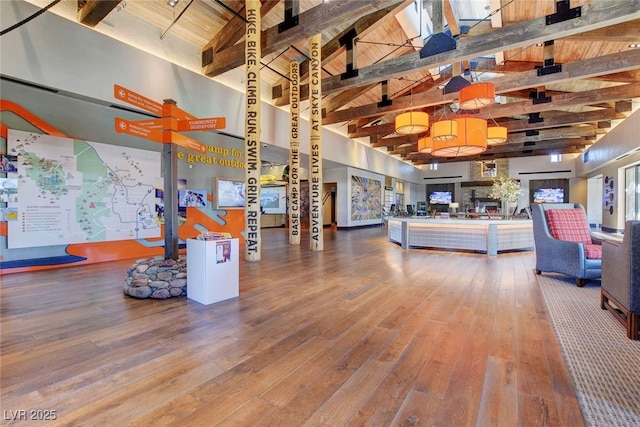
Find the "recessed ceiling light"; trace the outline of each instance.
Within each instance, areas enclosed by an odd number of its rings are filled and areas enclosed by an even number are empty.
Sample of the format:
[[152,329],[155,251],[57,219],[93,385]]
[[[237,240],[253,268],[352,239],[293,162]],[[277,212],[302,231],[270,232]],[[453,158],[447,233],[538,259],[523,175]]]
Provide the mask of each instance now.
[[633,43],[629,45],[629,48],[640,48],[640,44],[636,43]]

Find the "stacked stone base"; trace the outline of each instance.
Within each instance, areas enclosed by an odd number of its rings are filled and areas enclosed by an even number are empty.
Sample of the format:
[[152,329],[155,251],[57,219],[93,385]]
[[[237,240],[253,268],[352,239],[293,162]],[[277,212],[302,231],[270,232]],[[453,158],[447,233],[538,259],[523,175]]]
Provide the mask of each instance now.
[[126,295],[136,298],[145,299],[145,298],[166,299],[172,297],[187,296],[187,281],[186,256],[180,256],[178,260],[166,259],[162,256],[137,260],[128,270],[128,277],[126,278],[123,290]]

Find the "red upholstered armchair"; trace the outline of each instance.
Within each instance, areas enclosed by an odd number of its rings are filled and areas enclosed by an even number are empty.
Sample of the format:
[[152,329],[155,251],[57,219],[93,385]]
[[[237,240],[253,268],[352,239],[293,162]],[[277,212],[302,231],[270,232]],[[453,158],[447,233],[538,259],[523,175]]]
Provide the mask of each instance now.
[[534,239],[536,248],[536,273],[549,272],[555,272],[565,274],[576,278],[577,286],[583,287],[588,279],[601,278],[602,254],[601,241],[592,237],[586,217],[586,213],[581,204],[557,203],[532,204],[532,212]]

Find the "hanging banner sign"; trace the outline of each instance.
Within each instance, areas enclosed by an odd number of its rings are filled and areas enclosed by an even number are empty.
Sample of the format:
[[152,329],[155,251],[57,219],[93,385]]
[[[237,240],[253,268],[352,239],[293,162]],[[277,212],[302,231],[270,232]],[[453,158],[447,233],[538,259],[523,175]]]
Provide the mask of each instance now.
[[114,84],[114,97],[118,99],[157,115],[161,117],[163,109],[163,105],[144,96],[116,84]]
[[141,125],[135,122],[133,122],[117,117],[115,119],[115,129],[117,133],[123,133],[151,140],[162,143],[164,142],[163,137],[163,130],[160,128],[153,128]]
[[222,117],[218,117],[216,118],[206,118],[190,120],[178,120],[177,125],[177,131],[203,131],[219,129],[224,129],[226,126],[226,118]]

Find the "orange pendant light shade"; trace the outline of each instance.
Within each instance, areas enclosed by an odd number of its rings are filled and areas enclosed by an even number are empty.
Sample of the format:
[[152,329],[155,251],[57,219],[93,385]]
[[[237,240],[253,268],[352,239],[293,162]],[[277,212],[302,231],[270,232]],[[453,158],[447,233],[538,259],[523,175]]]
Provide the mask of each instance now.
[[503,143],[507,141],[507,128],[503,126],[492,126],[487,129],[487,142],[491,144],[498,144]]
[[423,137],[418,139],[418,151],[421,153],[430,153],[432,148],[432,138],[427,136]]
[[398,115],[395,119],[395,132],[402,135],[417,134],[422,133],[429,129],[429,117],[427,113],[410,111]]
[[484,152],[487,148],[487,123],[484,119],[468,118],[460,118],[455,120],[458,126],[458,134],[457,138],[447,141],[441,141],[433,140],[431,155],[443,157],[456,157],[474,155]]
[[458,134],[458,126],[456,120],[441,120],[434,123],[431,128],[431,135],[434,140],[441,141],[448,141],[456,138]]
[[477,109],[491,105],[495,102],[495,86],[490,83],[475,83],[462,88],[459,92],[459,104],[461,109],[470,110]]

